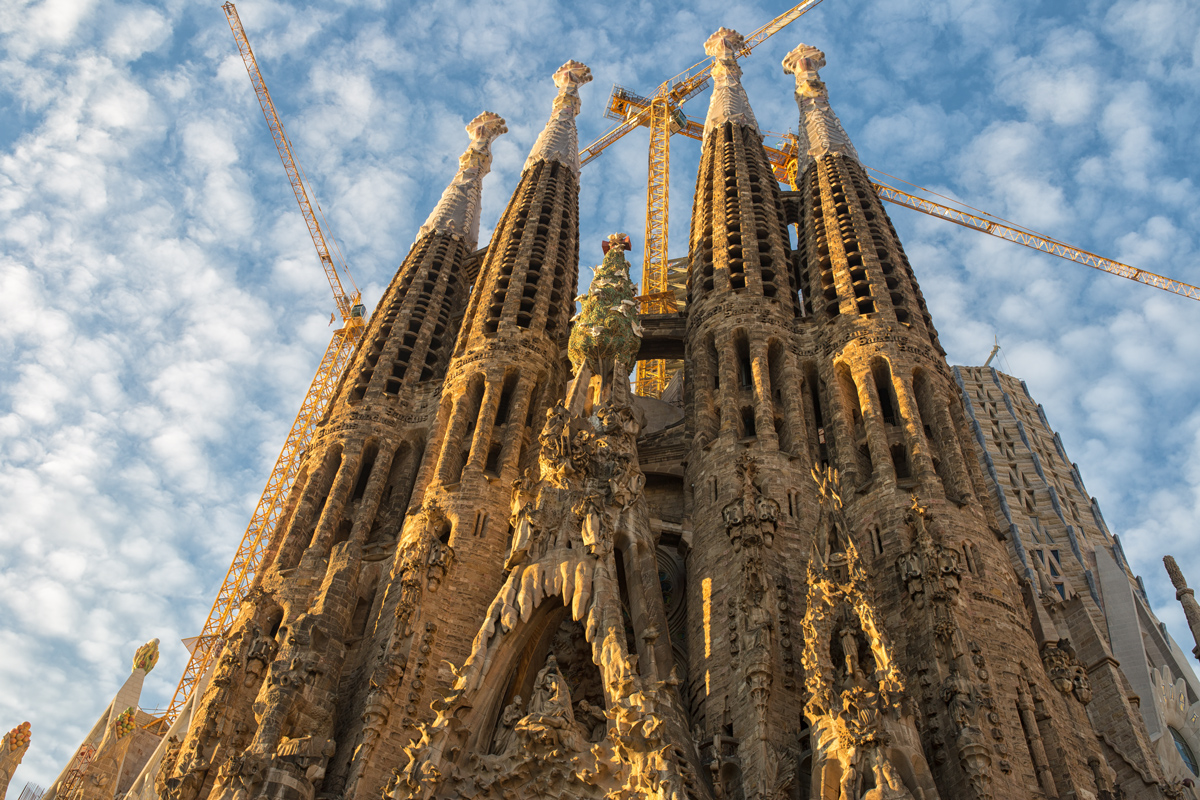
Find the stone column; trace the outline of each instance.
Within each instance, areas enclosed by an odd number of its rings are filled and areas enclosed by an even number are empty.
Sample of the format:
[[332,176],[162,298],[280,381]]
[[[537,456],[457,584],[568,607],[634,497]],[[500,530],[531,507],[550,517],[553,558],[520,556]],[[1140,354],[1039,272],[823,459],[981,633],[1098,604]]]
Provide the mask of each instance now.
[[343,454],[343,459],[311,542],[310,549],[320,553],[328,548],[336,527],[345,511],[345,506],[357,477],[358,468],[361,462],[361,456],[347,457]]
[[[909,379],[898,374],[889,366],[892,382],[896,395],[898,408],[910,453],[914,475],[919,479],[926,491],[932,491],[939,483],[929,450],[929,445],[924,435],[923,424]],[[934,420],[929,420],[931,428]]]
[[461,447],[461,440],[469,423],[470,413],[467,408],[471,405],[470,396],[472,392],[470,381],[467,381],[465,391],[459,396],[454,404],[449,421],[446,427],[447,432],[441,445],[441,451],[437,461],[437,472],[439,480],[443,483],[455,482],[455,479],[446,473],[446,468],[454,454],[454,449]]
[[361,545],[365,540],[377,512],[390,471],[392,461],[398,448],[386,443],[381,443],[377,453],[368,482],[365,488],[361,504],[355,517],[350,539]]
[[492,431],[502,392],[503,380],[503,373],[499,378],[490,380],[486,382],[471,446],[470,453],[467,463],[469,468],[483,471],[491,441]]
[[[515,470],[519,470],[519,464],[514,460],[520,452],[520,447],[526,431],[525,422],[528,415],[528,406],[533,400],[533,394],[537,375],[529,374],[519,378],[511,400],[507,426],[501,452],[499,464],[502,476],[511,467]],[[542,422],[535,416],[533,423],[534,428]]]
[[750,343],[750,351],[752,379],[756,401],[755,411],[757,434],[760,441],[771,448],[778,449],[778,438],[774,429],[774,401],[772,396],[767,363],[766,347],[762,341],[757,338]]
[[854,379],[858,389],[862,408],[867,439],[872,453],[874,476],[878,481],[884,481],[890,469],[893,479],[897,479],[895,475],[886,428],[881,411],[881,402],[876,390],[873,374],[869,369],[860,372]]

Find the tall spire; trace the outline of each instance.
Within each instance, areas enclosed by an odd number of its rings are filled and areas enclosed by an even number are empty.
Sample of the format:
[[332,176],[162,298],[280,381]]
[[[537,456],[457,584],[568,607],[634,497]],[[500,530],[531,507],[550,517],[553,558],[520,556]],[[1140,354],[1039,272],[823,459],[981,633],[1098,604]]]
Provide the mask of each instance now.
[[444,191],[439,201],[418,233],[418,239],[431,232],[447,233],[464,239],[470,252],[477,246],[480,218],[481,185],[483,177],[489,173],[492,159],[490,145],[500,135],[507,132],[505,120],[495,113],[485,111],[472,120],[465,128],[472,140],[459,160],[459,168],[454,178]]
[[736,31],[721,27],[705,43],[705,53],[715,58],[711,73],[714,87],[704,128],[705,138],[715,128],[727,122],[749,127],[757,131],[757,123],[750,106],[748,98],[740,82],[742,72],[737,62],[736,55],[744,46],[744,38]]
[[550,119],[538,137],[523,167],[523,173],[540,161],[557,161],[568,165],[577,178],[580,170],[580,162],[578,152],[578,138],[575,120],[581,106],[578,87],[592,80],[591,70],[582,63],[572,60],[566,63],[554,73],[553,79],[559,90],[553,104]]
[[818,70],[826,64],[824,53],[813,46],[800,44],[783,58],[784,73],[795,75],[796,83],[795,98],[800,111],[799,147],[800,159],[799,170],[801,174],[814,159],[829,154],[845,154],[857,160],[858,156],[849,138],[829,103],[827,87],[820,79]]

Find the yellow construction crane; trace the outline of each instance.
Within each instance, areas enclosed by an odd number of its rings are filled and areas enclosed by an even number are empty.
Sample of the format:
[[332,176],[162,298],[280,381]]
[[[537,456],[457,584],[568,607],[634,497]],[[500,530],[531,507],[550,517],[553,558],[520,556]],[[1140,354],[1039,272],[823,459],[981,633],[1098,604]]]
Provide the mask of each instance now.
[[[580,152],[581,165],[589,162],[610,145],[637,127],[648,126],[650,131],[647,210],[642,277],[642,313],[659,313],[676,310],[668,291],[668,251],[670,135],[677,133],[694,134],[686,129],[692,124],[683,115],[679,107],[707,85],[714,61],[710,58],[700,62],[659,85],[652,97],[646,98],[620,87],[614,87],[605,114],[621,123]],[[819,4],[822,0],[806,0],[757,29],[746,38],[739,57],[745,57],[758,45]],[[639,362],[636,392],[659,397],[665,387],[666,375],[665,360]]]
[[234,5],[228,1],[223,7],[278,152],[332,290],[342,325],[335,331],[292,426],[205,623],[192,648],[190,658],[166,713],[149,724],[164,731],[175,719],[205,671],[218,642],[231,625],[235,613],[257,573],[308,444],[365,329],[365,311],[360,294],[342,257],[334,258],[318,218],[324,219],[318,203],[315,213],[304,175],[273,103]]
[[1007,223],[1002,220],[977,215],[910,194],[892,186],[872,181],[872,187],[881,198],[890,202],[1034,249],[1144,284],[1200,301],[1200,288],[1124,264],[1066,244],[1030,230]]

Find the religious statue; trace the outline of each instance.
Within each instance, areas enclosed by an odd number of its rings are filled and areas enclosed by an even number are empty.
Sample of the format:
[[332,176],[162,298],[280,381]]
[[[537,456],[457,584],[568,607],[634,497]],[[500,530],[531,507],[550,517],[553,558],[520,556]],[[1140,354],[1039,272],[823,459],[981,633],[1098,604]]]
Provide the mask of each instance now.
[[523,716],[522,699],[520,695],[516,695],[511,703],[504,708],[499,719],[494,739],[493,752],[501,755],[507,751],[512,740],[513,728],[517,722]]

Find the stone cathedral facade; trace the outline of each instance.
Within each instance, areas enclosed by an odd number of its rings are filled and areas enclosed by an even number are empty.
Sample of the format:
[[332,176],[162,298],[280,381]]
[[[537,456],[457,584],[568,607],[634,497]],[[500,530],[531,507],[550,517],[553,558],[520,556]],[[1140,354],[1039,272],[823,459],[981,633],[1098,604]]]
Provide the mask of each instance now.
[[[801,140],[797,191],[780,192],[735,61],[743,39],[721,28],[704,45],[716,61],[692,216],[685,313],[639,317],[622,234],[584,246],[583,259],[604,259],[580,296],[578,87],[592,78],[586,66],[570,61],[553,75],[559,92],[490,243],[477,244],[481,184],[504,120],[487,112],[473,120],[459,170],[396,272],[309,450],[258,578],[209,673],[176,723],[130,775],[55,784],[46,800],[96,800],[121,794],[136,800],[430,800],[438,798],[647,798],[662,800],[950,800],[1180,798],[1193,796],[1162,737],[1174,716],[1147,714],[1155,683],[1129,636],[1115,636],[1109,613],[1139,614],[1134,577],[1062,452],[1020,419],[997,372],[951,369],[898,236],[827,99],[821,51],[801,44],[782,63],[795,82]],[[640,357],[683,359],[683,393],[678,404],[632,395],[627,375]],[[1172,703],[1196,691],[1166,672]],[[117,751],[107,733],[94,764]]]

